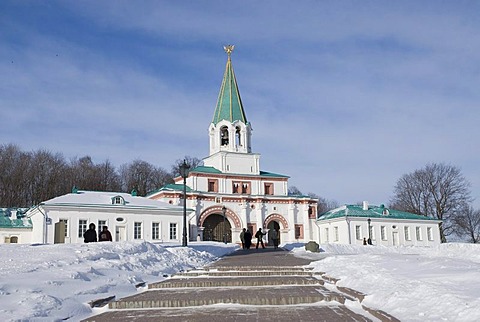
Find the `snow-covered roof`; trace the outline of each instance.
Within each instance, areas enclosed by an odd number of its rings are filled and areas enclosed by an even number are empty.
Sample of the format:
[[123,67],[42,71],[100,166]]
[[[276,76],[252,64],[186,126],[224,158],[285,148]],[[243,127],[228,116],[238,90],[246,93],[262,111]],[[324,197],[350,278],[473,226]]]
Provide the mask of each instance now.
[[69,206],[86,207],[90,206],[101,207],[116,207],[125,208],[148,209],[179,211],[183,210],[183,208],[179,206],[175,206],[161,201],[149,199],[149,198],[138,196],[133,196],[127,193],[114,192],[84,191],[79,190],[45,201],[39,205],[52,206]]
[[326,212],[320,215],[316,220],[320,221],[343,217],[357,217],[374,218],[397,219],[420,220],[432,221],[437,219],[429,217],[418,215],[411,213],[387,208],[383,205],[377,206],[372,205],[368,205],[368,209],[364,209],[362,205],[345,205]]

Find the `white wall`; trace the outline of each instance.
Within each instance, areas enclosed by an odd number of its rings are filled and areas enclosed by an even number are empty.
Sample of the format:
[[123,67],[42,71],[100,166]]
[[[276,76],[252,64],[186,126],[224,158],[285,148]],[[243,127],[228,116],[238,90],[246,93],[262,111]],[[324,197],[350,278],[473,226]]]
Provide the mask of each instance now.
[[[62,219],[67,219],[67,235],[65,239],[65,243],[84,243],[83,236],[79,236],[79,220],[87,220],[87,230],[90,223],[94,223],[98,233],[98,224],[99,220],[105,221],[115,242],[117,226],[120,232],[125,231],[125,240],[130,241],[135,240],[134,235],[134,223],[137,222],[141,223],[141,238],[137,239],[151,242],[170,241],[181,242],[183,226],[183,215],[180,213],[168,213],[157,211],[144,211],[140,210],[134,214],[133,210],[113,212],[111,209],[93,208],[68,208],[50,209],[47,207],[42,210],[51,220],[51,224],[46,225],[46,235],[44,231],[44,216],[37,210],[31,217],[33,223],[32,242],[39,243],[44,243],[44,234],[47,238],[46,243],[53,243],[55,224]],[[152,223],[160,223],[160,234],[159,239],[152,239]],[[175,239],[170,240],[170,223],[177,224],[177,235]],[[124,219],[118,222],[119,217]]]
[[[431,246],[441,244],[438,222],[415,220],[402,220],[372,219],[371,223],[372,233],[372,245],[378,245],[391,246],[395,245],[416,246]],[[369,239],[368,228],[368,223],[366,218],[349,218],[347,222],[344,217],[325,221],[317,222],[320,231],[319,242],[324,243],[352,244],[363,245],[363,238]],[[428,237],[427,229],[431,229],[431,241]],[[420,238],[417,238],[416,227],[419,227]],[[335,226],[338,230],[338,239],[335,238]],[[409,239],[405,232],[405,228],[409,229]],[[384,238],[382,238],[381,233],[382,227],[384,227]],[[357,225],[359,228],[359,234],[357,237]]]

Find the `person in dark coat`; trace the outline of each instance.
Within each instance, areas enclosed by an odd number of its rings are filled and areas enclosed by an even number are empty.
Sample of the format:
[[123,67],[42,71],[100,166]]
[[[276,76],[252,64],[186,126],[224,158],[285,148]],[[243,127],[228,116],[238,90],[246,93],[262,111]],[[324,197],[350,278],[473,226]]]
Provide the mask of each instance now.
[[257,238],[257,240],[256,248],[257,250],[260,243],[263,249],[265,248],[263,241],[263,236],[267,234],[265,233],[263,233],[261,228],[259,228],[255,235],[255,238]]
[[248,228],[244,234],[245,247],[246,249],[250,249],[251,245],[252,235]]
[[97,234],[95,229],[95,225],[94,223],[90,223],[89,228],[84,234],[83,236],[84,238],[84,242],[86,243],[93,242],[97,242]]
[[244,227],[242,231],[240,234],[240,238],[242,246],[242,250],[243,249],[247,248],[245,246],[245,239],[244,237],[246,230]]
[[99,234],[99,236],[98,240],[101,241],[112,241],[112,236],[107,226],[103,226],[102,230]]

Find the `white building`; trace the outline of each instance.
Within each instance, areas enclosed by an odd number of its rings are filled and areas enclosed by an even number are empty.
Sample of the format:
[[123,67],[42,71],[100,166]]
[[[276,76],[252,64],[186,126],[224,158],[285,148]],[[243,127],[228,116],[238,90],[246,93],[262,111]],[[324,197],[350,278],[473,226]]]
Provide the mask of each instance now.
[[431,246],[441,244],[439,225],[441,221],[432,218],[386,208],[382,205],[378,206],[372,206],[365,202],[361,205],[346,205],[329,211],[323,214],[318,218],[317,223],[319,231],[319,243],[357,244],[361,245],[370,238],[373,245],[395,246],[400,245]]
[[[316,224],[317,199],[306,196],[296,196],[288,195],[288,176],[261,170],[260,154],[252,152],[252,127],[246,116],[240,96],[231,61],[232,46],[225,46],[228,57],[225,71],[212,121],[208,128],[209,156],[204,159],[204,164],[190,171],[186,180],[187,207],[195,209],[188,219],[188,234],[190,240],[195,240],[198,236],[203,240],[210,240],[240,242],[239,235],[243,228],[249,228],[253,235],[258,228],[279,230],[281,242],[318,240]],[[149,198],[164,201],[174,205],[183,205],[183,177],[177,177],[174,184],[165,186],[149,194]]]
[[30,243],[31,239],[33,226],[31,220],[26,217],[25,213],[28,209],[6,208],[0,208],[0,243]]
[[30,240],[18,242],[37,243],[84,243],[83,234],[88,228],[90,223],[94,223],[98,232],[106,225],[110,231],[114,241],[122,241],[143,240],[151,242],[171,241],[176,242],[181,242],[181,233],[183,213],[183,207],[174,206],[150,199],[126,193],[106,192],[78,191],[74,189],[71,193],[48,200],[29,210],[26,214],[33,224]]

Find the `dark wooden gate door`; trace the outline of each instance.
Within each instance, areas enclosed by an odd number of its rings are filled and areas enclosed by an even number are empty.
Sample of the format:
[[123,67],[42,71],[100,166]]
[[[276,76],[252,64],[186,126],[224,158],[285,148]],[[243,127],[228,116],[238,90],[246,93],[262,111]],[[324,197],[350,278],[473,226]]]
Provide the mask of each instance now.
[[232,242],[232,237],[231,226],[228,220],[225,217],[225,224],[224,219],[222,215],[216,214],[212,214],[206,218],[203,224],[204,227],[203,240],[208,241],[215,241],[224,242],[224,233],[227,242]]

